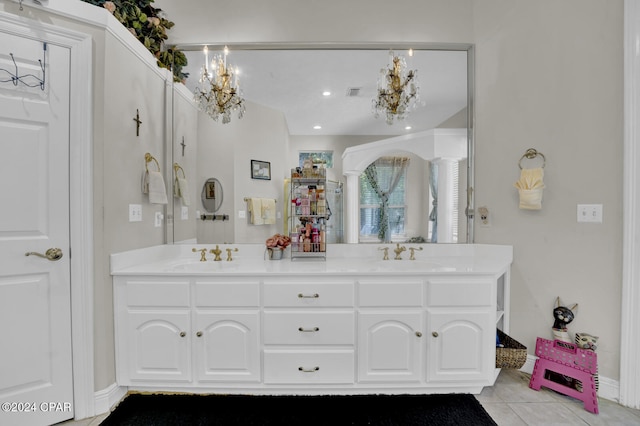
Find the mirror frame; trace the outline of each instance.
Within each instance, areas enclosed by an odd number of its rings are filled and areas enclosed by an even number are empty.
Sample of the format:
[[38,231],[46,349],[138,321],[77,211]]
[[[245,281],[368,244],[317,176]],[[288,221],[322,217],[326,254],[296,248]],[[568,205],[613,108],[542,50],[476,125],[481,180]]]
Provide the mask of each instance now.
[[[424,50],[443,50],[462,51],[467,52],[467,175],[466,206],[464,212],[467,219],[466,244],[474,244],[475,186],[475,77],[475,45],[470,43],[399,42],[343,43],[326,42],[322,43],[285,42],[281,43],[240,43],[228,42],[226,43],[207,43],[210,49],[221,49],[226,46],[233,50],[373,50],[405,49]],[[166,156],[168,163],[173,164],[173,149],[176,137],[173,124],[173,88],[175,81],[168,86],[172,93],[167,97],[166,118],[167,137]],[[165,221],[166,244],[174,244],[173,221]],[[186,44],[172,46],[183,51],[200,51],[206,44]],[[170,197],[170,203],[165,206],[165,217],[173,218],[175,197]]]

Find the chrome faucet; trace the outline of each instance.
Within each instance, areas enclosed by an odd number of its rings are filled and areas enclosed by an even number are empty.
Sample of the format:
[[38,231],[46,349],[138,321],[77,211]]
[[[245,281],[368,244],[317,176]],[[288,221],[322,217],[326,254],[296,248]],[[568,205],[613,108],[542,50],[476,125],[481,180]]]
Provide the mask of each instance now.
[[214,261],[220,261],[222,260],[221,257],[222,250],[220,250],[218,245],[216,245],[215,249],[210,250],[210,253],[214,254],[215,258],[214,257]]
[[389,260],[388,249],[388,247],[379,247],[378,250],[384,251],[383,260]]
[[200,261],[202,262],[207,260],[206,257],[207,248],[202,249],[200,249],[192,248],[192,252],[200,252]]
[[407,250],[405,246],[400,246],[399,242],[398,244],[397,242],[397,246],[394,250],[394,251],[396,255],[394,259],[397,260],[401,260],[401,253]]
[[417,247],[419,248],[411,247],[409,248],[410,252],[410,256],[409,260],[415,260],[415,250],[422,251],[423,249],[423,247]]

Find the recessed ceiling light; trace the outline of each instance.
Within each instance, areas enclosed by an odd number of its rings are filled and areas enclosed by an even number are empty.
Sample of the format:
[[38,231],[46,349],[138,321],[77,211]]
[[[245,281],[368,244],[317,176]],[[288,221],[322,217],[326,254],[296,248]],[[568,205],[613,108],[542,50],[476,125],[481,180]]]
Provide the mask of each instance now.
[[322,128],[320,125],[315,125],[313,128],[313,129],[318,130]]
[[326,97],[326,96],[330,96],[331,94],[331,92],[329,91],[325,91],[321,94]]

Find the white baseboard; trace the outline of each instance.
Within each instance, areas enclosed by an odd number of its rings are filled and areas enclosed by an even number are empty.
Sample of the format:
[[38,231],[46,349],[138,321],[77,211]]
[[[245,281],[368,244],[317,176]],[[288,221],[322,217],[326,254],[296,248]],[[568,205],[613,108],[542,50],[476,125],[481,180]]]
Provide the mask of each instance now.
[[112,408],[121,401],[128,391],[127,387],[121,387],[114,383],[108,387],[94,393],[95,401],[95,415],[103,414],[111,411]]
[[[600,375],[599,378],[598,397],[616,402],[619,402],[620,389],[619,388],[619,382],[617,381]],[[532,374],[535,363],[537,357],[533,355],[527,355],[527,359],[524,366],[519,370],[528,374]]]

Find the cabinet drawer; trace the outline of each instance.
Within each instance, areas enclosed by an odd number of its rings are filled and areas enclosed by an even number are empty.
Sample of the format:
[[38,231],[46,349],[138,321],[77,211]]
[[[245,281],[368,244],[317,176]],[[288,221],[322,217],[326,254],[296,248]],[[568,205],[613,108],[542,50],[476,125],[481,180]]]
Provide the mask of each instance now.
[[217,282],[197,281],[195,284],[195,303],[197,307],[255,307],[259,306],[259,282]]
[[355,317],[354,312],[264,312],[264,333],[263,338],[265,344],[316,345],[354,345],[354,335]]
[[361,281],[359,284],[359,295],[358,297],[359,305],[365,307],[380,307],[387,306],[398,307],[402,306],[413,307],[417,307],[422,306],[423,300],[423,285],[422,281],[406,282],[384,282],[386,283]]
[[126,296],[126,305],[130,307],[186,307],[190,306],[189,293],[189,281],[182,282],[176,281],[172,282],[159,280],[155,281],[146,280],[144,281],[128,280],[124,288]]
[[274,384],[354,384],[354,350],[330,350],[322,351],[264,350],[264,382]]
[[265,307],[299,307],[303,306],[318,307],[352,307],[354,303],[354,287],[352,282],[329,282],[325,283],[264,283],[264,303]]
[[492,306],[496,299],[494,282],[486,280],[434,280],[427,283],[427,302],[429,306]]

